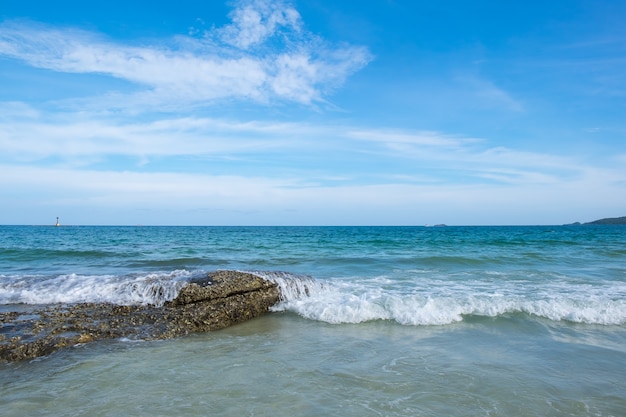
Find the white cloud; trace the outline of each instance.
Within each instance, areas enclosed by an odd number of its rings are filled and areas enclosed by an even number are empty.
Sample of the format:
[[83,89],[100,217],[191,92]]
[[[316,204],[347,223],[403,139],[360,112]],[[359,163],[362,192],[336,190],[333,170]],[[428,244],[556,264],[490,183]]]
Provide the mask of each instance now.
[[301,29],[300,14],[293,8],[281,1],[259,0],[249,0],[241,3],[231,14],[232,24],[220,29],[218,33],[221,39],[228,44],[244,49],[260,44],[277,33],[281,27],[299,32]]
[[307,102],[313,100],[319,100],[320,96],[310,81],[318,77],[319,68],[315,65],[311,65],[308,55],[284,55],[277,58],[275,65],[275,76],[271,83],[271,88],[277,95],[286,97],[298,102]]
[[498,146],[492,147],[488,141],[484,139],[452,135],[434,131],[423,131],[413,132],[404,130],[364,129],[358,130],[347,130],[346,136],[352,139],[371,142],[379,145],[384,150],[391,153],[397,158],[410,159],[431,165],[451,169],[484,178],[497,179],[507,179],[524,178],[538,180],[542,178],[552,182],[553,174],[569,176],[579,171],[581,167],[579,162],[562,156],[532,152]]
[[[288,161],[301,155],[318,158],[316,172],[307,174],[316,178],[329,177],[347,177],[358,178],[365,175],[376,182],[388,182],[389,178],[416,177],[439,178],[438,183],[476,183],[495,182],[505,184],[553,184],[586,176],[586,167],[581,159],[493,146],[486,140],[431,131],[368,129],[337,125],[310,125],[303,123],[242,122],[202,117],[175,117],[149,121],[108,119],[83,113],[42,116],[25,106],[10,106],[14,110],[7,115],[0,115],[0,147],[3,151],[0,161],[36,161],[50,158],[75,166],[87,166],[98,158],[121,156],[135,158],[143,163],[152,158],[198,157],[231,158],[244,155],[261,160],[269,160],[283,154],[282,166],[292,172],[308,175]],[[373,169],[360,165],[357,155],[368,155],[374,166],[382,163],[381,168]],[[324,154],[345,162],[325,162]],[[17,113],[21,114],[19,118],[12,117]]]
[[[301,149],[306,146],[307,138],[320,129],[303,125],[284,123],[242,122],[196,117],[176,117],[144,122],[109,119],[77,113],[60,115],[47,115],[46,119],[27,106],[12,106],[14,111],[0,116],[0,148],[3,152],[0,159],[36,160],[55,157],[74,162],[82,160],[86,157],[93,158],[110,155],[137,157],[162,156],[227,155],[242,152],[265,152],[269,149]],[[16,120],[16,113],[20,114],[21,119]]]
[[104,201],[113,195],[112,204],[118,204],[123,201],[130,202],[147,202],[151,203],[161,200],[180,201],[177,199],[198,197],[202,199],[231,197],[240,194],[244,188],[248,197],[267,195],[270,190],[293,184],[291,180],[274,180],[265,178],[199,175],[183,173],[171,173],[165,172],[147,173],[127,171],[116,171],[78,170],[62,168],[40,168],[20,166],[0,165],[0,169],[4,174],[1,181],[5,186],[18,187],[23,186],[43,190],[54,190],[45,194],[62,198],[78,196],[91,201],[95,199]]
[[[143,103],[150,101],[152,105],[166,105],[173,100],[184,103],[207,103],[222,99],[238,99],[262,102],[281,100],[307,104],[320,101],[327,92],[371,61],[371,54],[363,47],[344,45],[332,45],[312,35],[303,36],[298,12],[286,3],[259,0],[243,2],[232,12],[233,23],[208,34],[204,39],[181,37],[168,40],[169,44],[141,45],[121,44],[93,33],[74,29],[57,29],[41,25],[18,22],[0,22],[0,55],[24,61],[32,66],[60,72],[104,74],[143,86],[143,99],[135,100]],[[271,37],[279,36],[290,41],[279,44],[267,43]],[[119,100],[120,107],[127,100]]]
[[[600,168],[588,165],[579,159],[489,146],[489,141],[438,132],[415,132],[404,130],[367,129],[336,125],[309,125],[302,123],[243,122],[197,117],[185,117],[128,123],[68,115],[62,120],[48,120],[24,106],[15,105],[10,115],[0,115],[0,187],[5,211],[13,208],[13,213],[25,213],[25,207],[58,207],[65,213],[72,207],[116,208],[123,219],[127,209],[189,210],[203,208],[231,213],[226,223],[268,224],[278,221],[295,224],[306,219],[321,223],[374,223],[383,218],[406,224],[441,223],[493,222],[481,209],[498,214],[499,222],[523,222],[532,217],[550,219],[540,213],[553,211],[553,220],[559,222],[557,206],[571,214],[563,223],[593,217],[593,207],[614,207],[618,211],[626,179],[622,166]],[[227,164],[216,167],[209,161],[205,165],[211,173],[189,172],[177,165],[168,173],[168,164],[151,164],[149,170],[124,164],[125,169],[101,168],[91,162],[110,155],[152,159],[211,156],[210,161],[231,159]],[[238,157],[270,162],[277,155],[283,165],[278,177],[275,171],[251,168]],[[254,208],[256,218],[244,219],[235,216],[246,208]],[[293,220],[275,214],[282,210],[292,210]],[[362,166],[358,154],[368,152],[372,155]],[[299,161],[310,156],[314,165],[300,166]],[[16,163],[49,159],[56,162],[43,165],[39,162]],[[201,219],[183,217],[190,223],[203,224]],[[14,114],[21,114],[21,122],[10,122]],[[335,162],[327,162],[326,155],[331,155]],[[350,217],[350,209],[359,215]],[[433,218],[434,212],[445,218]]]
[[17,102],[0,102],[0,121],[7,121],[12,122],[18,120],[33,120],[38,118],[41,113],[33,107],[21,102]]
[[429,146],[453,148],[458,148],[465,144],[478,141],[478,139],[466,138],[443,134],[439,132],[430,131],[410,132],[399,130],[381,130],[383,129],[373,130],[356,130],[348,132],[348,136],[357,139],[377,142],[391,146],[395,144],[405,144],[423,146]]

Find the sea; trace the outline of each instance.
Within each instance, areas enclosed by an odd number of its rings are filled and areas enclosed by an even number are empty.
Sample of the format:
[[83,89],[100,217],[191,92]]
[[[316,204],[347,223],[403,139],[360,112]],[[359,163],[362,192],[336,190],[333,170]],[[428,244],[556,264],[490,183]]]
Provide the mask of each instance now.
[[13,416],[579,416],[626,416],[626,225],[562,225],[557,226],[423,227],[302,227],[0,226],[0,311],[17,311],[53,303],[108,302],[118,304],[161,304],[174,297],[189,280],[215,270],[248,271],[279,283],[283,299],[263,316],[222,330],[157,341],[124,338],[82,344],[33,360],[0,364],[0,416]]

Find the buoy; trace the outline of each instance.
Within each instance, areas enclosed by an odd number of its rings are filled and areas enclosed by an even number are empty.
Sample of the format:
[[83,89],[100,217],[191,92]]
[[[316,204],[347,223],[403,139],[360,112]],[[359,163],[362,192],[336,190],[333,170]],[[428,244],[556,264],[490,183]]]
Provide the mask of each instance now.
[[59,219],[59,217],[56,218],[56,222],[55,226],[57,227],[60,226]]

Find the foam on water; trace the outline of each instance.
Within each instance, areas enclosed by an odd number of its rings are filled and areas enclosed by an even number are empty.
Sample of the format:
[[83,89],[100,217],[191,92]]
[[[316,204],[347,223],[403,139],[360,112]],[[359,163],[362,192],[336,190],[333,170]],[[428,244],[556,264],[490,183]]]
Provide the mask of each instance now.
[[[520,313],[552,320],[605,325],[620,325],[626,323],[626,284],[618,282],[579,283],[563,279],[543,280],[540,286],[535,281],[522,279],[504,280],[501,276],[494,282],[487,273],[484,279],[429,278],[416,273],[411,279],[400,280],[385,276],[328,280],[317,280],[309,276],[275,271],[246,271],[279,284],[282,299],[271,311],[290,311],[308,319],[337,324],[346,323],[359,323],[377,320],[391,320],[403,325],[421,326],[426,325],[445,325],[461,321],[467,316],[495,317]],[[86,275],[70,274],[47,277],[37,276],[0,276],[0,304],[34,304],[96,302],[105,302],[123,305],[161,305],[175,298],[191,277],[198,273],[185,270],[177,270],[170,272],[120,276],[108,275]]]
[[286,302],[309,297],[313,294],[324,291],[325,286],[319,281],[307,275],[303,275],[280,271],[240,271],[250,273],[269,281],[275,282],[279,286],[281,294],[281,301]]
[[444,325],[462,321],[465,316],[495,317],[507,314],[521,313],[556,321],[562,320],[579,323],[607,325],[620,325],[626,323],[626,286],[613,283],[593,286],[561,282],[542,285],[540,290],[531,282],[525,281],[501,282],[496,285],[489,281],[454,282],[429,279],[414,282],[410,285],[389,285],[393,282],[384,276],[369,280],[358,280],[316,281],[309,277],[283,273],[255,273],[278,284],[282,294],[282,301],[271,309],[275,311],[291,311],[306,318],[335,324],[348,323],[359,323],[376,320],[391,320],[403,325]]
[[111,275],[91,275],[69,274],[48,277],[36,276],[2,276],[0,282],[0,304],[38,304],[92,302],[104,302],[122,305],[155,305],[159,306],[175,298],[182,287],[186,285],[186,280],[192,275],[189,271],[177,270],[166,273],[152,273],[140,275],[119,276]]

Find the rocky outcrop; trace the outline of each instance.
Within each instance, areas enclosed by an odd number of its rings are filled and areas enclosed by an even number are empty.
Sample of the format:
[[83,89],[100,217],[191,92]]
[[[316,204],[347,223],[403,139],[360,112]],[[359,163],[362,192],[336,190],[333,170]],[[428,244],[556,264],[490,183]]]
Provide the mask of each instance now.
[[251,274],[233,271],[218,271],[191,282],[181,290],[175,299],[160,307],[150,306],[123,306],[100,303],[90,303],[67,305],[53,305],[33,311],[0,313],[0,362],[15,361],[43,356],[63,348],[102,339],[126,337],[146,339],[166,339],[191,333],[217,330],[259,316],[279,301],[280,293],[276,284]]

